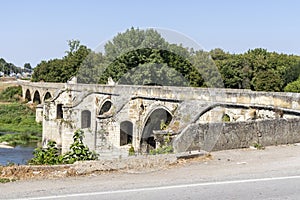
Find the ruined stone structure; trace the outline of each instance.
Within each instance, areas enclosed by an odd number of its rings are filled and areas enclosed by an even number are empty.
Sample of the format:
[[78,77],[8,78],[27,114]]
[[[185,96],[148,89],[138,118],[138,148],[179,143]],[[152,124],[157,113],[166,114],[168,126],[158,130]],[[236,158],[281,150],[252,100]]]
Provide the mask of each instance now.
[[[143,153],[160,146],[162,142],[159,138],[161,134],[171,138],[174,149],[178,152],[199,149],[211,150],[216,149],[226,149],[226,143],[235,148],[241,147],[256,142],[255,138],[245,143],[238,143],[233,145],[227,140],[223,138],[223,145],[216,141],[224,134],[228,134],[229,126],[237,136],[240,128],[240,123],[251,122],[251,127],[257,127],[257,124],[277,120],[291,120],[292,124],[299,124],[299,120],[293,120],[300,115],[300,94],[292,93],[278,93],[256,92],[244,90],[200,88],[153,86],[134,86],[118,85],[114,86],[104,85],[41,83],[22,83],[24,100],[40,103],[37,107],[37,121],[43,121],[43,143],[54,139],[61,147],[63,152],[67,152],[72,140],[73,133],[78,129],[82,129],[85,134],[84,142],[92,149],[103,155],[128,155],[128,150],[132,145],[136,152]],[[293,140],[287,141],[278,140],[277,144],[287,142],[300,142],[300,138],[296,136]],[[258,129],[252,128],[250,132],[262,131]],[[284,126],[292,126],[288,123]]]

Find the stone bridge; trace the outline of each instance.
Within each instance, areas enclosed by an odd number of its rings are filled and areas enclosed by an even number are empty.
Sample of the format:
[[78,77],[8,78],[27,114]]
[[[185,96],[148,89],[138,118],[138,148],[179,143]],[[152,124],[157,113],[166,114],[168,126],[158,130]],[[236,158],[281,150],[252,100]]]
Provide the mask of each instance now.
[[45,100],[52,98],[58,90],[62,89],[66,86],[65,85],[64,83],[57,83],[37,82],[22,82],[24,81],[18,83],[21,85],[22,85],[22,95],[24,99],[24,100],[29,102],[31,101],[35,103],[40,104],[45,102]]
[[[255,92],[247,90],[180,87],[158,86],[147,86],[109,85],[41,83],[22,83],[24,100],[40,103],[37,107],[37,121],[43,121],[43,143],[54,139],[61,147],[63,152],[67,151],[72,141],[72,136],[77,129],[82,129],[85,133],[84,141],[90,148],[103,155],[117,156],[128,155],[128,150],[132,145],[136,152],[144,153],[163,146],[170,141],[177,152],[199,149],[212,150],[216,144],[221,134],[228,134],[223,131],[229,121],[232,127],[237,122],[236,128],[242,123],[249,122],[253,123],[253,134],[264,132],[255,124],[268,120],[291,120],[298,119],[300,115],[300,94],[294,93],[283,93]],[[208,127],[209,131],[205,132],[207,139],[196,138],[203,128],[203,124],[214,124],[218,125]],[[250,142],[234,146],[236,148],[242,147],[256,141],[253,137]],[[300,138],[296,137],[290,142],[300,142]],[[288,122],[286,126],[292,127]],[[277,141],[276,144],[285,142]],[[230,139],[226,138],[227,144]],[[299,124],[299,121],[293,122]]]

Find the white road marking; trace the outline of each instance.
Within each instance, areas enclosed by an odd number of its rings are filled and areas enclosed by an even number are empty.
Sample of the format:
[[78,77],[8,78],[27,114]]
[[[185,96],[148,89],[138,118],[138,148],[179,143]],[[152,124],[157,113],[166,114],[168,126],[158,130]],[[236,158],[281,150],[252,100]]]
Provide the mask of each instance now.
[[281,180],[296,179],[300,179],[300,176],[288,176],[284,177],[273,177],[269,178],[251,179],[238,180],[228,181],[213,182],[209,182],[190,184],[175,185],[167,186],[154,187],[142,188],[133,189],[117,190],[98,192],[80,193],[72,194],[56,195],[52,196],[36,197],[23,198],[15,199],[10,199],[13,200],[40,200],[49,199],[66,198],[75,197],[92,196],[112,194],[128,193],[137,192],[149,191],[162,190],[174,189],[183,188],[198,187],[203,186],[224,185],[229,184],[248,183],[255,182],[274,181]]

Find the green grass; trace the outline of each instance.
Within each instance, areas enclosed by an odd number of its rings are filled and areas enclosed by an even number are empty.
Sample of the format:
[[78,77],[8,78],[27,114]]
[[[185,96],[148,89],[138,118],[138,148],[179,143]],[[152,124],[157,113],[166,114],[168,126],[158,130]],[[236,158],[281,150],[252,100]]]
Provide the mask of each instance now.
[[20,86],[8,86],[7,88],[3,88],[3,89],[0,94],[0,101],[9,102],[14,102],[19,101],[21,96],[22,96],[22,87]]
[[39,141],[41,138],[42,128],[41,124],[35,123],[35,111],[23,104],[19,103],[11,103],[7,104],[0,104],[0,132],[5,133],[18,133],[16,134],[7,134],[0,136],[0,142],[6,141],[10,143],[11,145],[26,144],[30,142]]
[[23,133],[28,133],[39,134],[42,132],[42,128],[41,124],[36,123],[35,120],[35,111],[23,104],[19,103],[13,103],[11,104],[0,104],[0,132],[4,132]]
[[[35,122],[35,110],[22,103],[19,103],[22,94],[22,90],[21,86],[16,86],[0,82],[0,132],[5,134],[4,135],[0,135],[0,143],[5,141],[14,146],[19,145],[24,145],[35,142],[41,141],[42,129],[42,125]],[[12,133],[14,134],[6,134],[4,133]]]
[[0,183],[6,183],[10,182],[10,179],[6,178],[0,178]]

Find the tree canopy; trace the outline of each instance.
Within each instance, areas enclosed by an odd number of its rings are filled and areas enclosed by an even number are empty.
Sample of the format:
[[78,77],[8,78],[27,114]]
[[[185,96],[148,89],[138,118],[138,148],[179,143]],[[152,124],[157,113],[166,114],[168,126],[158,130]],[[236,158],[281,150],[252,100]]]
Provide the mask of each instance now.
[[21,73],[22,71],[22,69],[21,68],[16,66],[12,63],[9,63],[4,60],[6,59],[0,58],[0,71],[4,73],[5,75],[9,75],[11,73]]
[[66,82],[71,78],[76,75],[81,64],[85,59],[87,55],[92,51],[82,44],[81,46],[79,40],[70,40],[72,41],[68,41],[69,47],[69,51],[66,51],[66,56],[60,59],[52,59],[48,61],[43,61],[36,66],[34,70],[34,72],[32,76],[32,81],[37,82],[37,81],[54,82]]
[[256,49],[250,50],[243,54],[231,54],[218,50],[216,52],[212,51],[212,56],[222,76],[222,79],[226,88],[249,89],[257,91],[277,91],[275,92],[283,91],[284,87],[289,83],[296,80],[300,74],[300,56],[281,54],[274,52],[269,52],[265,49],[258,48]]
[[73,76],[77,76],[80,83],[97,83],[106,84],[109,77],[120,84],[165,85],[207,87],[220,87],[242,89],[249,89],[259,91],[297,91],[294,88],[299,85],[300,65],[300,56],[271,52],[261,48],[253,49],[241,54],[231,54],[219,48],[214,49],[209,52],[200,50],[196,51],[192,49],[186,48],[181,45],[168,43],[157,31],[152,29],[144,30],[132,28],[123,33],[119,33],[110,41],[106,43],[103,53],[97,53],[92,51],[75,39],[68,42],[70,49],[66,51],[66,55],[60,59],[54,59],[47,61],[42,61],[34,70],[32,81],[61,82],[65,82]]

